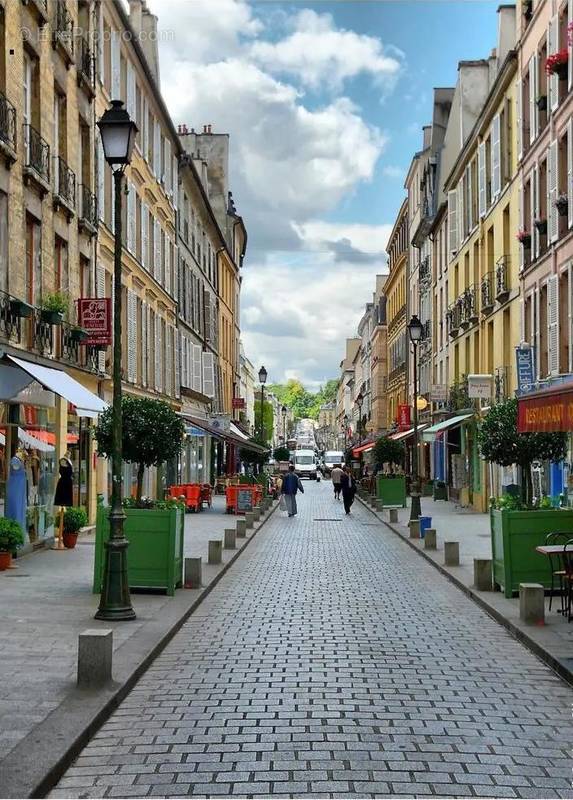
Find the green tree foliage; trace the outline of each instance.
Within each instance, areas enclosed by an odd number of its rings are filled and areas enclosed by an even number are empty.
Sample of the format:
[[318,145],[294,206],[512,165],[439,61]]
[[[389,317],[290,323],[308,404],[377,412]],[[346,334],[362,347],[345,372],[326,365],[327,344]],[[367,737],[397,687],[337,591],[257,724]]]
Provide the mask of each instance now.
[[535,460],[559,461],[565,458],[567,450],[567,437],[565,433],[518,433],[517,428],[518,404],[517,399],[513,398],[501,403],[493,405],[484,419],[478,433],[478,439],[482,457],[487,461],[503,466],[519,465],[523,469],[524,481],[522,493],[525,503],[530,503],[532,494],[531,479],[531,464]]
[[272,437],[274,416],[271,403],[265,400],[263,402],[264,439],[263,438],[263,432],[261,428],[261,422],[260,418],[261,414],[261,409],[260,394],[255,399],[255,422],[256,440],[266,448]]
[[390,464],[392,469],[393,465],[403,466],[405,458],[405,448],[403,444],[384,436],[378,438],[372,452],[374,461],[378,470],[383,468],[384,464]]
[[[182,448],[185,429],[183,421],[166,402],[154,399],[124,396],[122,400],[122,444],[124,461],[138,464],[137,481],[137,500],[141,499],[142,487],[145,467],[157,466],[177,456]],[[100,416],[98,425],[95,431],[98,453],[108,458],[112,458],[112,416],[113,410],[110,405]]]
[[290,450],[286,447],[283,446],[275,448],[274,453],[273,451],[273,456],[276,461],[288,461],[290,456]]
[[[244,463],[251,466],[256,466],[260,468],[268,461],[269,453],[268,449],[264,453],[256,452],[246,448],[240,448],[239,455],[240,460]],[[261,441],[261,437],[258,435],[251,440],[264,447],[268,447],[267,443]]]
[[320,388],[318,392],[314,393],[308,392],[298,379],[291,379],[285,384],[273,384],[269,386],[270,391],[276,396],[280,403],[291,409],[296,419],[307,418],[317,419],[321,405],[336,400],[338,381],[334,379],[328,380],[324,386]]

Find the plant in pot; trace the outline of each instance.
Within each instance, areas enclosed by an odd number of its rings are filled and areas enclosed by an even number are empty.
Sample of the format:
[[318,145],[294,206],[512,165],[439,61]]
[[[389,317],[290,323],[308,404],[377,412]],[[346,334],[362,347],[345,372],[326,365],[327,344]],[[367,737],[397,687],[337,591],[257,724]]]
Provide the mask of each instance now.
[[525,230],[523,228],[517,232],[516,237],[519,242],[526,248],[530,247],[531,243],[531,234]]
[[63,526],[63,544],[67,549],[71,549],[75,548],[80,529],[88,524],[88,516],[84,507],[69,507],[64,511]]
[[534,224],[538,232],[543,235],[547,233],[547,219],[541,218],[537,218],[539,219],[535,219]]
[[33,313],[33,306],[22,300],[13,297],[10,301],[10,310],[12,314],[16,317],[21,318],[30,318]]
[[[376,496],[383,501],[385,505],[391,505],[406,506],[406,480],[404,474],[395,474],[396,467],[402,468],[405,461],[405,448],[403,444],[385,436],[378,438],[372,452],[372,459],[378,471],[376,477]],[[386,473],[382,471],[387,466],[389,471]]]
[[67,313],[69,308],[69,297],[64,293],[58,291],[43,298],[40,308],[41,317],[44,322],[54,325],[60,325],[63,321],[64,317]]
[[567,78],[568,64],[568,48],[563,48],[557,52],[547,56],[546,63],[546,72],[547,76],[556,75],[561,79]]
[[24,535],[20,524],[13,520],[5,517],[0,517],[0,570],[5,570],[10,568],[12,561],[12,554],[24,544]]
[[567,194],[560,194],[555,201],[555,206],[557,209],[560,216],[566,216],[568,211],[568,198]]
[[546,111],[547,109],[547,95],[540,95],[535,101],[540,111]]
[[87,339],[89,335],[87,331],[79,326],[75,325],[71,327],[70,334],[72,340],[76,342],[81,343]]

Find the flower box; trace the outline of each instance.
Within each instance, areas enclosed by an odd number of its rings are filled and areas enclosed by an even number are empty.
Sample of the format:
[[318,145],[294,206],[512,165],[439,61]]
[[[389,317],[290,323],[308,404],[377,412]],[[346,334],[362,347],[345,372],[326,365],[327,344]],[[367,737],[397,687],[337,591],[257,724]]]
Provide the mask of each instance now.
[[554,205],[557,209],[559,216],[567,216],[568,210],[568,199],[567,195],[562,195],[557,198]]
[[377,475],[376,488],[377,486],[376,496],[383,501],[384,506],[391,506],[406,507],[406,480],[404,475],[392,475],[388,476],[382,475]]
[[531,246],[531,234],[524,231],[519,231],[517,235],[517,240],[521,243],[523,247],[528,248]]
[[568,52],[567,48],[563,48],[562,50],[547,56],[546,63],[546,74],[549,76],[556,75],[561,79],[567,78],[568,70]]
[[78,327],[73,327],[70,332],[71,339],[76,342],[82,342],[86,340],[89,336],[88,332],[82,328]]
[[42,321],[48,324],[53,325],[61,325],[63,322],[63,313],[46,309],[42,309],[40,313]]
[[537,219],[539,220],[535,220],[534,224],[539,234],[543,235],[547,233],[547,220],[545,219]]
[[[164,589],[169,596],[174,595],[176,588],[182,586],[184,533],[184,513],[182,508],[172,508],[163,510],[124,508],[125,515],[124,532],[129,544],[127,555],[129,585],[131,589]],[[103,570],[105,555],[105,543],[109,537],[109,507],[100,506],[97,511],[93,593],[100,593],[102,588]]]
[[33,306],[29,304],[24,301],[16,299],[10,299],[10,309],[13,315],[19,318],[30,318],[33,314]]
[[539,583],[549,589],[551,585],[551,573],[548,558],[534,551],[537,546],[544,544],[547,534],[556,531],[570,531],[573,539],[573,510],[550,509],[526,511],[504,510],[490,509],[490,520],[494,585],[503,591],[506,598],[510,598],[519,591],[519,584],[528,582]]

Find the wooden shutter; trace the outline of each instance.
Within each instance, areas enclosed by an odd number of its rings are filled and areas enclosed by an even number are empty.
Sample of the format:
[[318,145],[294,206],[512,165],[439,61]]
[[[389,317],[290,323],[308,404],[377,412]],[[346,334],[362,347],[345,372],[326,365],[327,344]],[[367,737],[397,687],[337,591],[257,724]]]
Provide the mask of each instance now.
[[[570,91],[573,87],[573,36],[568,35],[568,90]],[[568,0],[568,32],[569,32],[573,23],[573,0]]]
[[491,137],[491,164],[492,186],[492,200],[498,197],[501,191],[501,136],[500,115],[496,114],[492,120]]
[[448,221],[449,243],[449,249],[451,255],[457,252],[458,240],[457,213],[457,190],[450,190],[448,193]]
[[149,139],[148,113],[149,114],[148,102],[146,98],[143,98],[142,108],[143,120],[142,142],[143,144],[143,155],[145,160],[148,161]]
[[149,359],[148,344],[147,317],[147,304],[142,301],[141,308],[141,339],[142,357],[141,364],[142,368],[141,381],[143,387],[147,387],[148,377],[148,357]]
[[203,383],[202,366],[202,350],[200,345],[193,345],[193,390],[200,393],[202,392]]
[[132,120],[136,120],[136,83],[135,72],[129,59],[127,62],[127,89],[126,108]]
[[171,294],[172,288],[172,282],[171,278],[172,272],[172,247],[170,239],[166,232],[165,239],[165,255],[164,274],[165,278],[164,283],[165,289],[168,294]]
[[161,179],[161,131],[159,122],[154,119],[153,138],[154,136],[153,145],[154,149],[153,170],[157,179]]
[[211,398],[215,397],[215,381],[214,358],[213,354],[209,352],[203,352],[202,356],[203,376],[203,394]]
[[135,383],[136,379],[137,351],[137,297],[135,293],[128,289],[127,292],[127,346],[128,350],[127,355],[127,380],[132,383]]
[[98,70],[98,75],[101,85],[104,81],[104,25],[103,4],[100,4],[97,11],[98,17],[98,35],[97,48]]
[[548,223],[548,238],[549,242],[555,242],[558,238],[558,212],[555,203],[557,198],[558,178],[558,141],[555,140],[550,143],[548,150],[547,171],[548,201],[547,209]]
[[173,376],[173,330],[171,325],[165,324],[165,331],[164,353],[165,363],[165,384],[164,391],[168,396],[172,396],[173,392],[172,380]]
[[131,253],[135,253],[136,247],[136,192],[135,187],[132,183],[128,181],[127,186],[128,191],[127,196],[127,248]]
[[176,155],[173,155],[172,160],[172,174],[173,196],[173,205],[176,211],[179,206],[179,191],[178,168],[178,159]]
[[[549,21],[547,42],[548,40],[547,54],[552,55],[556,53],[558,49],[558,18],[556,14]],[[559,106],[559,79],[558,75],[554,73],[548,77],[549,93],[549,107],[552,112]]]
[[[533,170],[533,176],[534,180],[533,184],[534,198],[534,209],[535,219],[540,218],[541,211],[540,208],[540,182],[538,165],[536,164]],[[540,254],[540,234],[536,230],[535,247],[533,253],[534,257],[538,258]]]
[[530,58],[528,69],[529,81],[529,143],[533,143],[538,134],[538,107],[536,101],[538,94],[537,83],[538,85],[537,74],[537,53]]
[[180,269],[178,248],[176,243],[172,243],[171,253],[172,261],[172,265],[173,295],[176,302],[179,302],[180,294]]
[[120,33],[116,31],[111,31],[111,100],[121,100],[121,80],[120,57]]
[[478,145],[478,205],[480,218],[485,216],[487,208],[486,185],[486,146],[484,141]]
[[458,246],[465,239],[466,233],[464,207],[464,193],[463,178],[457,183],[457,232]]
[[172,192],[172,181],[171,172],[172,168],[171,149],[171,142],[165,137],[164,153],[165,151],[164,164],[164,171],[165,189],[167,196],[171,198]]
[[161,325],[160,317],[155,312],[154,316],[155,322],[155,385],[156,392],[161,390],[161,362],[162,348]]
[[[519,218],[518,220],[519,230],[524,230],[524,187],[522,182],[519,187],[518,196],[518,214]],[[520,242],[519,247],[519,268],[521,272],[524,268],[525,264],[524,251],[523,245]]]
[[[96,264],[96,294],[97,298],[104,298],[106,293],[106,275],[104,266],[100,264]],[[105,374],[106,364],[106,350],[102,350],[98,352],[98,371]]]
[[142,200],[141,207],[141,262],[143,267],[147,269],[148,261],[148,211],[147,206]]
[[98,135],[97,160],[97,184],[98,198],[97,198],[99,214],[99,219],[105,222],[106,203],[105,202],[105,161],[103,147],[101,137]]
[[467,201],[468,206],[466,210],[468,225],[468,232],[472,231],[476,222],[474,219],[473,193],[472,176],[472,165],[470,164],[466,169]]
[[186,335],[180,332],[179,339],[180,354],[181,370],[181,376],[180,380],[183,387],[188,387],[187,376],[187,347],[188,341]]
[[212,336],[211,325],[211,300],[210,295],[207,289],[203,289],[203,294],[204,316],[204,337],[206,341],[211,341]]
[[530,221],[531,249],[532,257],[535,257],[535,253],[538,246],[539,238],[539,233],[534,223],[537,218],[537,206],[535,192],[535,176],[534,169],[532,169],[529,176],[530,184],[530,195],[529,197],[530,201],[529,205]]
[[174,327],[173,332],[174,341],[173,342],[174,356],[173,354],[174,362],[174,368],[175,372],[174,377],[174,394],[178,399],[181,395],[181,361],[180,338],[180,333],[178,329]]
[[548,331],[548,356],[549,374],[553,376],[559,374],[559,302],[558,275],[553,275],[548,279],[547,286],[547,309]]
[[521,160],[523,153],[523,143],[522,120],[522,81],[519,79],[516,83],[515,91],[516,95],[516,129],[517,153],[518,161]]
[[161,274],[161,241],[160,237],[161,229],[158,219],[154,219],[153,223],[154,225],[154,255],[153,274],[156,280],[159,281]]
[[567,126],[567,186],[568,208],[568,226],[569,228],[573,227],[573,118],[570,117]]

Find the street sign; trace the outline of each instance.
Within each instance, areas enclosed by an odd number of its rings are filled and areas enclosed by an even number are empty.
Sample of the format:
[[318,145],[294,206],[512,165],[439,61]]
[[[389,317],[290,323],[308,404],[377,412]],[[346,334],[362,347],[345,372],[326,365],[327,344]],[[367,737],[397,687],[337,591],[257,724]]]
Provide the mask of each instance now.
[[246,404],[245,399],[240,397],[233,397],[232,401],[232,405],[233,409],[244,409]]
[[448,387],[445,385],[432,385],[430,393],[430,399],[435,402],[447,402],[447,397]]
[[493,393],[493,376],[490,374],[475,374],[467,376],[468,386],[468,397],[471,399],[484,399],[491,398]]
[[86,345],[101,346],[109,346],[112,342],[112,310],[110,298],[81,298],[77,301],[78,305],[78,322],[80,327],[87,331],[88,337],[82,343]]
[[533,353],[533,348],[530,346],[525,347],[516,347],[516,353],[517,375],[518,389],[520,393],[529,391],[533,388],[534,384]]

